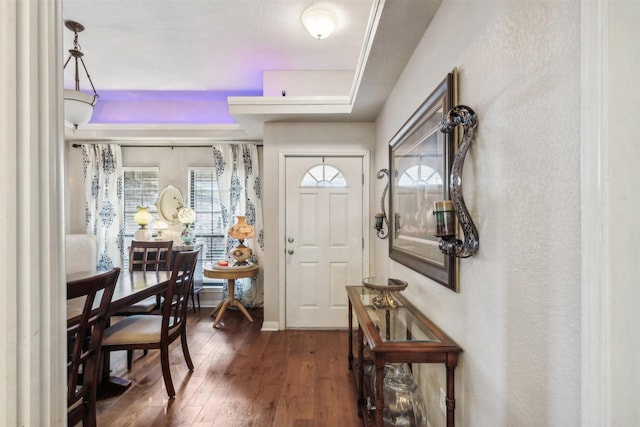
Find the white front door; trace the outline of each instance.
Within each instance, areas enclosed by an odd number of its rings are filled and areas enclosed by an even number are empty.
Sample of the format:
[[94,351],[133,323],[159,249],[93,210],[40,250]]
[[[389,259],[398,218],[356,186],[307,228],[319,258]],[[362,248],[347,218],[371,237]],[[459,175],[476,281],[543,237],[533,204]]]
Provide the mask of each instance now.
[[286,251],[286,328],[347,328],[347,316],[348,302],[344,285],[361,283],[363,268],[363,157],[287,157],[285,164],[286,193],[285,197]]

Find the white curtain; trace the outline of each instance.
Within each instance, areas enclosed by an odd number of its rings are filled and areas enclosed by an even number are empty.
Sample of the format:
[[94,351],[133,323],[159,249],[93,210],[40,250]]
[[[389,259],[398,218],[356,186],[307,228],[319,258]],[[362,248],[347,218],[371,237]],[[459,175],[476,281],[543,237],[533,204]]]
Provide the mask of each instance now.
[[[237,215],[245,215],[247,223],[255,227],[255,237],[245,240],[244,244],[252,249],[253,253],[252,262],[260,264],[264,257],[264,235],[262,215],[262,188],[259,171],[257,148],[256,144],[218,144],[213,146],[214,163],[219,187],[224,230],[235,224]],[[263,303],[263,293],[262,272],[252,279],[239,279],[235,281],[235,298],[239,300],[247,307],[261,307]],[[226,247],[228,252],[238,244],[238,240],[226,237]],[[226,285],[223,294],[228,292]]]
[[123,221],[122,213],[123,207],[122,155],[120,146],[115,144],[82,144],[82,150],[85,186],[85,225],[86,233],[95,235],[97,243],[97,267],[99,271],[108,270],[122,265],[122,257],[123,239],[122,235]]

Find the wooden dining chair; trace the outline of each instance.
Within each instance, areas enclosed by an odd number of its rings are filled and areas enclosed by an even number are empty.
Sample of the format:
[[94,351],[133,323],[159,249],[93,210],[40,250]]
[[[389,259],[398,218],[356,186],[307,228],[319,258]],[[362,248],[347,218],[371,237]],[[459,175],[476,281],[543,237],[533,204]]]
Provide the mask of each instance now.
[[[157,241],[140,241],[132,240],[129,250],[129,271],[169,271],[171,265],[173,241],[169,240]],[[128,316],[140,314],[148,314],[157,309],[159,309],[162,303],[162,295],[156,295],[137,302],[113,314],[115,316]],[[127,352],[127,366],[130,371],[133,361],[133,350]],[[148,353],[145,349],[144,356]]]
[[121,350],[148,349],[159,349],[163,376],[168,396],[171,398],[175,396],[175,391],[171,377],[169,359],[169,345],[177,339],[181,339],[182,351],[189,370],[194,369],[187,345],[186,322],[188,300],[191,290],[199,249],[194,251],[182,251],[177,254],[173,263],[172,275],[166,293],[161,315],[152,314],[144,315],[137,315],[125,317],[106,329],[103,341],[103,351],[107,352]]
[[166,271],[170,269],[173,241],[169,240],[165,241],[140,241],[132,240],[129,250],[129,271],[137,271],[141,270],[152,271]]
[[96,407],[98,372],[100,364],[101,344],[107,321],[107,315],[118,277],[120,273],[120,267],[112,270],[67,283],[67,300],[72,300],[78,298],[84,298],[81,314],[67,320],[67,338],[68,350],[67,373],[68,377],[67,390],[68,426],[74,426],[81,421],[83,426],[96,426]]
[[[129,271],[166,271],[170,270],[173,241],[134,241],[131,242],[129,253]],[[160,295],[147,298],[128,307],[119,312],[113,314],[116,316],[126,316],[138,314],[146,314],[160,307],[161,301]]]

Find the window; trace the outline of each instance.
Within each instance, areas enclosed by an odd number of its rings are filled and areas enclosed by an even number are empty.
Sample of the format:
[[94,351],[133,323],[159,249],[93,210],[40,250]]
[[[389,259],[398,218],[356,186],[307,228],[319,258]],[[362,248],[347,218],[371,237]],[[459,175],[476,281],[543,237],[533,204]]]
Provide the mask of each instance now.
[[[196,235],[196,242],[203,244],[203,252],[201,258],[204,265],[210,264],[227,257],[225,243],[226,231],[223,226],[221,208],[217,178],[213,167],[189,168],[189,184],[188,204],[196,213],[195,231]],[[208,279],[204,278],[204,284],[222,284],[221,280]]]
[[425,165],[415,165],[408,168],[402,173],[398,182],[398,187],[415,187],[419,186],[430,187],[441,187],[443,183],[442,178],[437,171],[430,167]]
[[133,236],[139,225],[134,222],[133,217],[137,210],[137,206],[149,206],[149,211],[154,217],[157,217],[155,202],[158,196],[158,184],[159,168],[155,167],[123,167],[123,186],[124,224],[123,233],[124,261],[123,265],[128,265],[129,261],[127,248],[130,246]]
[[346,187],[347,185],[346,181],[340,170],[333,166],[323,163],[311,167],[304,175],[300,184],[301,187]]

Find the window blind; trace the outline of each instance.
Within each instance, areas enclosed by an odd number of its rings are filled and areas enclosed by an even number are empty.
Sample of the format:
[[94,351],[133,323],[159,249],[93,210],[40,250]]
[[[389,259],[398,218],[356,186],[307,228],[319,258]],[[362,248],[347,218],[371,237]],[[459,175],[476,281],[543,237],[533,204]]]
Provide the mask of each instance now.
[[137,168],[129,167],[123,167],[123,184],[124,226],[123,230],[124,258],[124,265],[128,265],[128,248],[135,232],[139,227],[133,219],[138,206],[147,206],[154,218],[157,218],[157,212],[155,204],[159,192],[158,188],[159,182],[159,168],[155,167],[141,167]]
[[197,214],[195,225],[196,237],[196,242],[204,244],[202,258],[204,263],[208,264],[227,257],[226,250],[224,242],[226,231],[223,227],[221,208],[218,185],[215,173],[215,169],[212,167],[189,168],[189,187],[188,204]]

